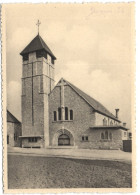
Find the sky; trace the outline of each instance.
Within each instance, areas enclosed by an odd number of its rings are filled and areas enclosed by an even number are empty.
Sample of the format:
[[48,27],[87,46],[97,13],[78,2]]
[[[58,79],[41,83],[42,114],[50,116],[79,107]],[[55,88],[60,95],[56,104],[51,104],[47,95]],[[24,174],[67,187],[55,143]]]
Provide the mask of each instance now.
[[131,129],[131,110],[133,93],[134,61],[134,40],[133,36],[134,31],[133,20],[133,11],[131,3],[121,4],[116,3],[112,5],[108,3],[106,4],[41,4],[34,5],[30,4],[7,5],[5,8],[6,24],[6,55],[7,89],[7,108],[21,121],[21,88],[22,66],[22,58],[19,54],[37,34],[37,28],[36,24],[38,19],[41,21],[40,30],[40,35],[47,44],[57,58],[55,65],[55,79],[57,83],[61,77],[66,79],[97,100],[105,106],[111,112],[115,115],[115,108],[120,108],[119,116],[120,120],[127,123],[127,127]]

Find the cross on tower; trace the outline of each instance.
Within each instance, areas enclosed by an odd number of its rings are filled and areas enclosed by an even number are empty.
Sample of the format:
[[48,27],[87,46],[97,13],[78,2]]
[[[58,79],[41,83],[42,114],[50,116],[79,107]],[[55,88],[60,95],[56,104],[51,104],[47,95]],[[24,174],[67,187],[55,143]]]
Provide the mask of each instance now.
[[42,23],[38,20],[36,25],[38,26],[38,35],[39,33],[39,25]]

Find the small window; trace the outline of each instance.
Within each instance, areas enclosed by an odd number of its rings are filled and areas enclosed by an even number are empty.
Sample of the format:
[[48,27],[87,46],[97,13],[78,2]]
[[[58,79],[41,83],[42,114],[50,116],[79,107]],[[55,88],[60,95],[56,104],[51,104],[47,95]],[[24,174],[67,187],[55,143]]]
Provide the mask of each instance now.
[[57,114],[55,110],[54,113],[54,121],[57,121]]
[[61,108],[59,106],[58,111],[58,120],[61,120]]
[[68,109],[69,108],[65,107],[65,120],[68,120]]
[[127,135],[127,132],[124,132],[124,137],[128,136]]
[[73,110],[70,110],[70,120],[73,120]]
[[85,136],[86,140],[87,142],[88,140],[88,136]]
[[88,141],[88,136],[82,136],[82,141]]
[[37,137],[29,137],[28,140],[30,142],[37,142]]

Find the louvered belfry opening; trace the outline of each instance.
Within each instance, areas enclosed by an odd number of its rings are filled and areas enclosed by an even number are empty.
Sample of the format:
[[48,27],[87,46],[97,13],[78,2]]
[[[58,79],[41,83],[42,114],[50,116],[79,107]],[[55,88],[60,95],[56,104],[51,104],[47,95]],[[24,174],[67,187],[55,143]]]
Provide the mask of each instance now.
[[39,50],[37,51],[36,52],[36,56],[37,58],[44,57],[46,60],[47,58],[47,52],[44,50]]

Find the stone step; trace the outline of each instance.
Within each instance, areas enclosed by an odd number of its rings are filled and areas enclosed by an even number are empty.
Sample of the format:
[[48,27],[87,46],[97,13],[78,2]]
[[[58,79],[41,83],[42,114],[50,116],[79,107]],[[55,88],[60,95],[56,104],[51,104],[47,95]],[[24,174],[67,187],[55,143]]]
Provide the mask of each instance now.
[[51,149],[75,149],[79,147],[75,146],[49,146],[46,148]]

